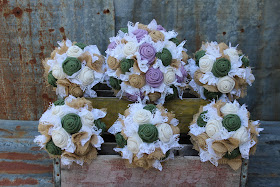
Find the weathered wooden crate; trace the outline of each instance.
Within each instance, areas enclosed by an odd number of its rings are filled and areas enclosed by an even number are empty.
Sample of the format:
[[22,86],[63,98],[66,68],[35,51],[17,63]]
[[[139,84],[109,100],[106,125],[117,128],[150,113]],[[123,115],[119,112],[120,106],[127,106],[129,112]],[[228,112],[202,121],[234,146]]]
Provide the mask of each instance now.
[[[65,166],[60,167],[60,163],[59,159],[54,159],[54,174],[55,186],[65,186],[69,187],[80,186],[204,186],[245,186],[247,177],[248,160],[243,160],[242,166],[239,170],[235,171],[226,165],[220,165],[216,167],[210,163],[202,163],[196,151],[192,150],[192,145],[185,143],[189,143],[187,135],[189,123],[191,122],[193,114],[197,113],[201,104],[205,104],[208,102],[198,99],[185,99],[181,100],[174,100],[163,105],[170,111],[173,111],[180,122],[179,126],[182,130],[180,143],[184,143],[184,147],[181,151],[176,151],[174,160],[170,160],[163,165],[163,171],[159,171],[155,169],[145,170],[141,168],[131,168],[127,167],[126,162],[118,154],[113,151],[113,148],[116,147],[116,143],[107,141],[113,141],[113,138],[108,134],[104,136],[106,143],[104,143],[97,159],[89,165],[80,166],[75,164],[69,167]],[[96,98],[91,100],[95,108],[107,108],[107,117],[103,118],[108,128],[118,118],[118,113],[123,113],[124,111],[131,102],[117,99],[118,98]]]

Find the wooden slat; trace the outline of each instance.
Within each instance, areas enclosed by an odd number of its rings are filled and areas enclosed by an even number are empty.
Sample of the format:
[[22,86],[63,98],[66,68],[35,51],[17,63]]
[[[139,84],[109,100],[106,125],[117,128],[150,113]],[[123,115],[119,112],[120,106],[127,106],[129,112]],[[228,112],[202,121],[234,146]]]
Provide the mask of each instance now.
[[62,167],[61,173],[62,179],[62,186],[68,187],[83,186],[133,186],[135,187],[144,186],[211,186],[215,187],[217,186],[238,187],[240,180],[240,170],[234,171],[228,166],[223,165],[223,166],[216,167],[209,163],[201,163],[200,159],[196,156],[178,157],[165,163],[163,167],[163,171],[159,171],[155,169],[147,170],[140,168],[128,168],[125,163],[125,161],[120,156],[112,155],[103,155],[94,160],[90,165],[82,167],[75,164],[68,169],[68,167]]
[[[170,101],[165,103],[164,105],[170,112],[174,112],[175,116],[179,121],[180,122],[178,126],[181,130],[181,133],[187,133],[189,130],[189,125],[192,120],[194,113],[195,115],[198,111],[200,106],[209,103],[208,101],[205,101],[201,99],[193,98],[190,98],[181,100],[179,99]],[[107,129],[108,128],[117,120],[119,112],[121,114],[123,114],[126,109],[131,102],[124,100],[120,100],[117,98],[104,98],[98,97],[100,98],[96,98],[88,99],[93,102],[92,103],[94,108],[107,108],[107,114],[105,118],[103,119],[106,124]]]

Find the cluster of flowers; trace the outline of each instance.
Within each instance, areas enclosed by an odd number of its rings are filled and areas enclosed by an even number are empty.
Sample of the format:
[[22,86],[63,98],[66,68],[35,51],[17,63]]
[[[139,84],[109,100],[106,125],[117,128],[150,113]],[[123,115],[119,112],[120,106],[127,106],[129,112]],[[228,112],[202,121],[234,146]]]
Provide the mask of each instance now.
[[144,25],[137,22],[136,24],[129,22],[126,28],[119,31],[117,37],[110,37],[110,43],[106,51],[107,79],[108,85],[113,88],[116,93],[117,97],[121,97],[125,96],[129,101],[143,101],[143,103],[150,101],[163,104],[165,99],[169,99],[182,96],[183,90],[186,86],[186,80],[187,74],[185,66],[188,57],[186,53],[187,50],[183,47],[185,41],[180,43],[177,38],[177,33],[174,31],[167,31],[153,19],[150,24]]
[[174,155],[171,149],[180,149],[181,147],[178,142],[180,131],[177,126],[179,122],[175,117],[175,115],[169,112],[160,104],[156,105],[150,104],[145,105],[141,103],[130,104],[128,109],[124,112],[124,116],[119,114],[119,118],[107,132],[114,134],[117,142],[118,148],[115,148],[115,151],[120,152],[123,159],[127,159],[132,166],[138,167],[142,167],[146,169],[153,167],[162,170],[161,162],[173,157]]
[[75,162],[81,165],[85,162],[89,162],[97,156],[97,149],[100,149],[102,143],[104,142],[102,137],[100,136],[101,132],[105,130],[105,124],[99,119],[105,117],[107,111],[92,108],[91,102],[83,98],[77,98],[70,96],[62,100],[58,100],[49,106],[48,110],[43,114],[39,121],[38,131],[42,134],[35,137],[34,142],[38,144],[40,147],[45,149],[49,153],[51,157],[60,157],[63,165],[69,165]]
[[254,152],[257,141],[257,137],[262,128],[259,128],[259,121],[253,121],[249,120],[250,113],[247,110],[245,105],[240,106],[240,105],[236,100],[233,102],[222,102],[221,100],[216,102],[214,101],[207,105],[200,108],[199,113],[195,115],[190,127],[191,140],[196,150],[199,151],[200,158],[202,162],[210,161],[213,165],[218,166],[218,164],[227,164],[236,170],[241,166],[242,162],[241,158],[249,159],[249,154]]
[[96,92],[92,88],[98,83],[103,81],[104,77],[104,72],[105,62],[104,58],[101,54],[98,49],[96,45],[91,45],[87,46],[81,43],[73,43],[68,39],[58,43],[59,47],[58,47],[51,53],[51,57],[44,60],[43,64],[45,68],[45,73],[49,84],[56,88],[56,94],[62,97],[70,95],[77,97],[97,97]]
[[240,97],[244,97],[246,94],[246,88],[249,83],[250,86],[255,79],[249,66],[249,61],[248,57],[244,56],[240,50],[237,50],[237,47],[232,47],[231,44],[228,47],[225,43],[209,42],[211,43],[207,43],[203,44],[200,50],[195,53],[195,58],[188,61],[187,69],[190,76],[191,76],[191,80],[189,83],[190,89],[191,87],[198,97],[211,100],[221,98],[219,97],[227,98],[231,101]]

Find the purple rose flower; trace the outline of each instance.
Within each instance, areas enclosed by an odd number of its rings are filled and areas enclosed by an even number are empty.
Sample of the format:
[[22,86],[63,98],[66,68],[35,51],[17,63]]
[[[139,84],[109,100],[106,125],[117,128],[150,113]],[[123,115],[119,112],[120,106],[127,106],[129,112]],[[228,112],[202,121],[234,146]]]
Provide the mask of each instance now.
[[113,49],[117,46],[116,42],[112,42],[108,45],[108,49]]
[[140,42],[142,38],[145,38],[143,37],[149,33],[145,30],[141,29],[138,29],[132,32],[136,37],[138,42]]
[[176,77],[178,83],[182,83],[183,82],[185,77],[187,77],[187,73],[183,65],[181,65],[180,70],[182,74],[182,77],[179,77],[177,74]]
[[[138,101],[138,99],[139,95],[134,95],[127,93],[126,94],[127,101],[128,100],[132,102],[134,102]],[[144,97],[144,96],[141,92],[140,95],[141,101]]]
[[142,60],[148,60],[148,64],[150,64],[154,61],[156,53],[156,50],[155,49],[151,44],[147,43],[143,43],[139,48],[139,52]]
[[157,30],[161,31],[161,30],[165,31],[167,30],[160,25],[157,25]]
[[150,67],[146,73],[146,80],[147,84],[148,84],[152,87],[156,88],[160,86],[162,83],[164,79],[164,75],[163,74],[160,70],[159,68],[155,69],[152,67]]

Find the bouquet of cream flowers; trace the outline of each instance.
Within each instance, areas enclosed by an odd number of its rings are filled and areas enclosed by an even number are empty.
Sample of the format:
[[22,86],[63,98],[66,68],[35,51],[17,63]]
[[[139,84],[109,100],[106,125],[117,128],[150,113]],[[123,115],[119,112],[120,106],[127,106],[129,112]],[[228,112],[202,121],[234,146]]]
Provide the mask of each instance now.
[[171,149],[179,149],[182,147],[178,144],[180,131],[177,126],[179,122],[175,117],[175,115],[169,112],[160,104],[156,105],[150,104],[145,105],[141,103],[137,103],[133,104],[130,104],[128,109],[124,113],[124,115],[119,114],[119,119],[109,128],[108,132],[115,135],[116,140],[118,147],[113,150],[121,153],[123,159],[127,159],[132,166],[137,167],[142,167],[146,169],[153,167],[162,170],[161,162],[173,157],[174,155]]
[[91,45],[87,46],[81,43],[72,42],[68,39],[58,43],[59,47],[55,48],[55,50],[51,53],[51,57],[44,60],[43,63],[45,70],[45,76],[49,84],[55,87],[56,93],[58,95],[61,97],[65,97],[69,95],[72,95],[76,97],[97,97],[96,92],[92,89],[97,83],[103,82],[104,78],[104,72],[105,62],[104,58],[99,51],[96,45]]
[[104,142],[102,137],[100,136],[101,132],[105,130],[106,126],[100,119],[105,117],[106,113],[106,109],[93,109],[91,102],[83,98],[76,98],[70,95],[63,100],[58,100],[49,106],[48,110],[43,114],[39,121],[38,131],[42,134],[35,137],[34,142],[47,151],[52,158],[59,157],[63,165],[71,165],[73,161],[81,165],[85,162],[89,162],[97,157],[97,149],[100,149],[102,143]]
[[250,114],[247,110],[245,105],[240,106],[240,105],[236,100],[233,102],[223,102],[220,100],[216,102],[214,100],[209,104],[200,108],[199,113],[194,115],[193,121],[191,122],[190,131],[191,139],[195,150],[199,151],[199,155],[202,162],[210,161],[213,165],[218,166],[218,164],[227,164],[236,171],[241,166],[242,162],[242,158],[249,159],[249,154],[254,153],[257,141],[257,137],[263,129],[259,127],[259,121],[255,121],[249,120]]
[[177,97],[181,97],[183,93],[183,89],[187,86],[186,81],[187,73],[185,67],[185,63],[188,57],[186,53],[187,50],[183,47],[186,41],[180,43],[177,38],[177,33],[174,31],[167,31],[153,19],[148,25],[144,25],[137,22],[136,24],[128,22],[128,27],[119,31],[116,37],[110,37],[110,43],[106,51],[107,81],[108,85],[112,87],[118,97],[124,97],[131,101],[143,101],[144,104],[147,100],[152,102],[164,104],[165,99],[171,99]]
[[192,79],[189,83],[189,86],[199,98],[212,100],[213,99],[217,99],[221,97],[227,98],[231,101],[237,99],[246,95],[246,89],[249,83],[250,87],[255,79],[251,69],[249,66],[249,59],[239,50],[237,50],[237,47],[232,47],[230,43],[228,47],[225,43],[209,42],[203,44],[200,50],[195,53],[195,58],[188,61],[187,69]]

